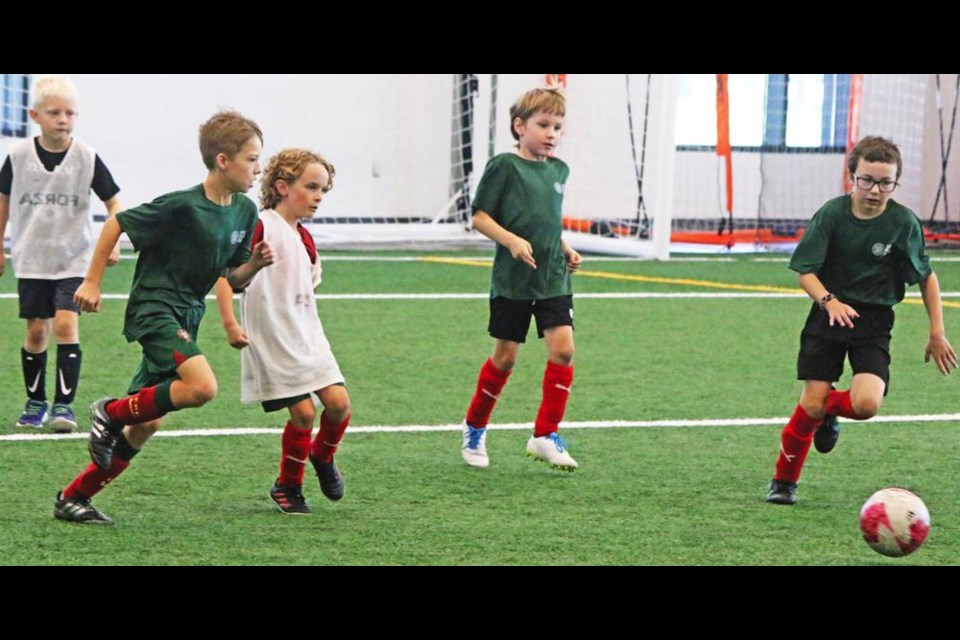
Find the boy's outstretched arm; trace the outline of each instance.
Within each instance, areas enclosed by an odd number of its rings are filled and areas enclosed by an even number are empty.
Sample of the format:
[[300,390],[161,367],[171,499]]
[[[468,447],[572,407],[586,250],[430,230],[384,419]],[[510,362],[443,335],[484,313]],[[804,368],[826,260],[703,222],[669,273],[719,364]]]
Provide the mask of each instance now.
[[227,270],[226,279],[232,289],[242,289],[247,286],[254,276],[262,269],[274,263],[274,256],[272,247],[267,241],[263,241],[254,245],[250,259],[239,267],[233,268]]
[[[117,196],[114,196],[103,202],[107,210],[107,215],[108,219],[113,217],[122,210],[119,200]],[[108,258],[107,266],[112,266],[118,263],[120,258],[120,246],[118,241],[114,246]]]
[[101,303],[101,285],[104,271],[106,267],[110,256],[120,237],[122,230],[115,216],[110,216],[104,224],[84,281],[77,290],[74,296],[74,301],[84,312],[99,312]]
[[532,246],[528,241],[505,229],[487,213],[478,209],[473,216],[473,225],[475,229],[487,237],[508,249],[514,259],[521,260],[532,268],[536,270],[536,263],[534,259]]
[[236,318],[233,306],[233,290],[226,278],[222,277],[216,281],[215,290],[218,307],[229,344],[236,349],[243,349],[250,344],[248,337]]
[[943,375],[949,374],[951,370],[957,368],[958,364],[956,352],[947,339],[945,333],[943,318],[941,296],[938,279],[935,273],[931,273],[929,277],[920,281],[919,286],[930,324],[930,337],[926,348],[924,361],[929,363],[931,356]]
[[5,259],[4,250],[2,245],[9,214],[9,196],[0,193],[0,276],[2,276],[5,268]]

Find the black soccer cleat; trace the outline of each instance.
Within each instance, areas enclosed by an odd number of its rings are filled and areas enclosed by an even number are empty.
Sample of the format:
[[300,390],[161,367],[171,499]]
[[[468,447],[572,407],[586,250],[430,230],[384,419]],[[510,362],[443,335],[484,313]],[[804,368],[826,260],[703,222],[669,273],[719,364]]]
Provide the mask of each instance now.
[[278,484],[276,481],[269,493],[270,497],[283,513],[294,515],[308,515],[312,513],[303,496],[301,487],[290,487]]
[[61,490],[56,496],[53,514],[56,519],[82,524],[105,525],[113,524],[112,520],[92,506],[90,499],[80,498],[65,499]]
[[818,452],[823,454],[828,453],[833,450],[836,445],[840,435],[840,427],[836,416],[828,414],[824,416],[823,424],[815,431],[813,440],[815,448]]
[[345,495],[345,485],[338,469],[335,464],[333,459],[328,463],[323,463],[311,455],[310,460],[313,465],[318,477],[321,491],[330,501],[339,501]]
[[106,410],[107,404],[115,400],[110,398],[101,398],[90,405],[91,431],[88,440],[88,449],[91,459],[100,469],[107,470],[111,465],[114,448],[122,432],[124,425],[110,417]]
[[793,505],[797,502],[796,491],[797,487],[796,483],[784,482],[773,478],[770,483],[766,501],[774,504]]

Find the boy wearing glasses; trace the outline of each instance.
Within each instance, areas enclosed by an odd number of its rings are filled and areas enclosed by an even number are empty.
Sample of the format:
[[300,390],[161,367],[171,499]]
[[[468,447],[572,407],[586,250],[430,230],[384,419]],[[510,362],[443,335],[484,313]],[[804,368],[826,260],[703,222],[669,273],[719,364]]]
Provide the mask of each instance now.
[[[847,162],[854,184],[852,193],[828,201],[812,218],[788,266],[799,274],[799,284],[814,302],[801,335],[796,375],[806,383],[799,403],[781,435],[780,451],[766,501],[786,505],[796,504],[796,484],[812,441],[819,453],[831,452],[840,436],[837,416],[860,421],[875,416],[888,389],[891,333],[894,323],[893,306],[904,298],[905,284],[918,284],[930,323],[930,335],[925,354],[925,362],[932,358],[944,376],[957,366],[957,355],[945,335],[939,284],[926,255],[922,228],[916,214],[891,198],[903,169],[899,148],[883,137],[865,137],[854,147]],[[840,378],[847,355],[854,374],[850,390],[838,391],[832,385]]]

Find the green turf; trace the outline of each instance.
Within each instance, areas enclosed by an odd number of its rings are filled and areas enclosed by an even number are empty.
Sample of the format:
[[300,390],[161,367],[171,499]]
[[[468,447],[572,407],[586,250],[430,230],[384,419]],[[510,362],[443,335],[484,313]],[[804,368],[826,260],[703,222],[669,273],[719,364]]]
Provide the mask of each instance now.
[[[283,517],[266,497],[279,461],[279,435],[157,438],[94,503],[118,522],[109,529],[68,525],[51,518],[53,494],[89,462],[83,441],[0,441],[0,564],[11,565],[286,565],[309,564],[478,565],[627,564],[700,565],[957,564],[960,557],[960,492],[954,480],[960,440],[956,422],[845,424],[838,448],[827,457],[811,451],[794,508],[767,505],[762,499],[777,454],[780,426],[572,429],[564,432],[581,469],[572,474],[555,472],[522,456],[528,432],[490,429],[490,469],[468,469],[459,458],[459,433],[349,433],[338,457],[348,491],[341,503],[326,502],[311,475],[304,491],[315,512],[311,517]],[[801,389],[794,372],[799,332],[809,303],[802,299],[611,299],[577,298],[576,379],[566,418],[570,421],[761,418],[783,417],[791,413]],[[356,426],[459,423],[468,402],[478,369],[491,350],[485,299],[463,300],[321,300],[323,323],[349,384]],[[414,262],[353,262],[325,261],[323,293],[486,293],[489,268]],[[957,414],[956,377],[944,378],[922,361],[928,323],[921,305],[898,306],[891,391],[882,415]],[[930,509],[933,525],[928,543],[912,556],[897,560],[878,556],[864,544],[857,530],[857,510],[873,491],[892,484],[918,491]],[[227,345],[212,301],[198,339],[220,380],[220,395],[205,408],[170,414],[164,429],[282,426],[284,417],[239,404],[239,354]],[[138,360],[138,349],[120,336],[125,301],[107,299],[102,313],[81,318],[84,363],[77,411],[96,397],[122,393]],[[784,262],[757,262],[745,256],[728,262],[596,262],[585,271],[795,288],[797,282]],[[18,352],[24,332],[15,299],[0,299],[0,435],[11,434],[24,399]],[[545,350],[532,334],[494,415],[494,423],[531,422],[537,410]],[[576,292],[705,292],[709,287],[576,277]],[[130,285],[132,260],[108,271],[104,291],[123,294]],[[960,263],[934,261],[944,290],[960,290]],[[960,344],[959,309],[946,309],[947,334]],[[16,292],[10,272],[0,279],[0,293]]]

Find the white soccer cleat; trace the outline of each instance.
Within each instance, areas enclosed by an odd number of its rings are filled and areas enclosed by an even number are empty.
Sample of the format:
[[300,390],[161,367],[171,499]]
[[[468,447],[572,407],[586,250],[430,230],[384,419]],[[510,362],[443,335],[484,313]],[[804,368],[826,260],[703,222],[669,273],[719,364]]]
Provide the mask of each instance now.
[[537,437],[531,436],[527,444],[526,450],[527,456],[550,464],[553,468],[571,472],[578,468],[578,463],[571,457],[566,448],[564,440],[555,432],[545,436]]
[[464,421],[462,427],[462,457],[467,464],[474,467],[485,468],[489,466],[489,459],[486,448],[486,428],[474,428]]

